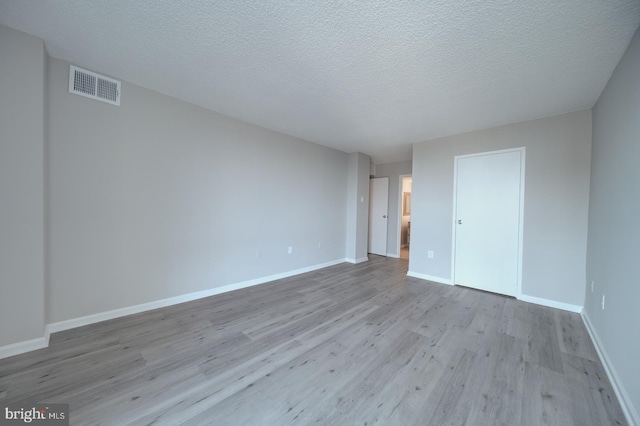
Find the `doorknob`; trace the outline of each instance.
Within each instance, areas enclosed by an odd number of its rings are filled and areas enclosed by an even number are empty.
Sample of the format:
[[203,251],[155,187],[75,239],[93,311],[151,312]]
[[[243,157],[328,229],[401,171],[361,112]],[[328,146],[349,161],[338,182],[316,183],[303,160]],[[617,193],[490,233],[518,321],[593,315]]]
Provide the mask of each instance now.
[[462,220],[458,220],[457,222],[458,224],[462,224],[464,222]]
[[383,215],[383,218],[387,218],[387,216],[385,215]]

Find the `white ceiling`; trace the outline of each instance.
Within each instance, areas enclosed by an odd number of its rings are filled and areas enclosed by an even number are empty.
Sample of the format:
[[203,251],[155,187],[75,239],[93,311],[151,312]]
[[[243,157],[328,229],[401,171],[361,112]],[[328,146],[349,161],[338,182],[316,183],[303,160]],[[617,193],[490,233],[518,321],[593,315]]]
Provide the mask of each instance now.
[[639,0],[507,0],[362,1],[208,0],[104,0],[28,1],[0,0],[0,23],[43,38],[50,55],[264,127],[349,152],[358,151],[372,155],[376,164],[411,158],[411,143],[443,136],[589,108],[593,106],[640,22]]

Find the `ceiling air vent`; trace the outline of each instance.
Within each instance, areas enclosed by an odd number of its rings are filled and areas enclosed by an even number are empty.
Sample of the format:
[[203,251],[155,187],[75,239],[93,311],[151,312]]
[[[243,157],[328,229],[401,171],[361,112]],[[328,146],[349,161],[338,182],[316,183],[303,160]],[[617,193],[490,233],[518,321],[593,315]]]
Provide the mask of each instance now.
[[69,91],[76,94],[115,105],[120,105],[120,92],[121,82],[71,65],[70,67],[69,86]]

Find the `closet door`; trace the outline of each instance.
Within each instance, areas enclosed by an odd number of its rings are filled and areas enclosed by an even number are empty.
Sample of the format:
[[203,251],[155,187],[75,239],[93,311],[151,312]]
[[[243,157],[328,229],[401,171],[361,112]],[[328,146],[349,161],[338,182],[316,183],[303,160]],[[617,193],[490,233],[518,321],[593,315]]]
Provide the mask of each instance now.
[[515,150],[499,151],[456,157],[455,161],[454,234],[454,283],[487,291],[513,296],[517,294],[520,277],[522,201],[523,192],[524,148]]

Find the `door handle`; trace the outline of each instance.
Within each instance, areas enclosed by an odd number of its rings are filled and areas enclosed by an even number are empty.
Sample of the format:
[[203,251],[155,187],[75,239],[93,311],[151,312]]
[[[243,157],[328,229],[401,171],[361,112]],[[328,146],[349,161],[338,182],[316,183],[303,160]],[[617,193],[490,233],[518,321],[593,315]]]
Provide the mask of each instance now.
[[383,218],[387,218],[387,216],[385,215],[383,215]]
[[461,225],[463,222],[462,220],[458,220],[457,223]]

